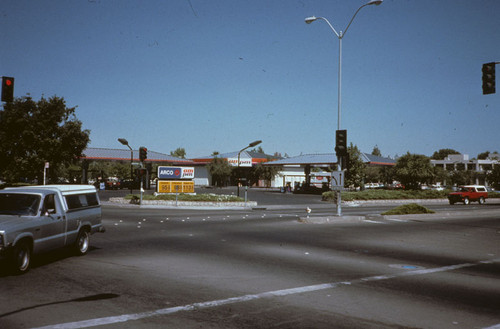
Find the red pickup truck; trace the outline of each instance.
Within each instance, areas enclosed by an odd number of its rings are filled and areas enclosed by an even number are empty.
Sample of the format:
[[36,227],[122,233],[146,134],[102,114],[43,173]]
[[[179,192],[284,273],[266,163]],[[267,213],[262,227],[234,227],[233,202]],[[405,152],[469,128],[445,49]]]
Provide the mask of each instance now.
[[486,198],[488,198],[488,193],[486,187],[481,185],[467,185],[465,186],[460,186],[458,191],[448,194],[448,199],[450,204],[452,205],[457,202],[461,202],[467,205],[471,202],[477,202],[484,205]]

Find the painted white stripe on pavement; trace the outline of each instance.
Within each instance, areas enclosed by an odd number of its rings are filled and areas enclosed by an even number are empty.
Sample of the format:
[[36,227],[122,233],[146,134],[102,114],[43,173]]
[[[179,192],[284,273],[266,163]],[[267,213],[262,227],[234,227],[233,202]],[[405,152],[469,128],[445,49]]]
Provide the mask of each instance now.
[[492,326],[484,328],[482,329],[500,329],[500,324],[497,324]]
[[385,219],[389,221],[400,222],[408,222],[408,220],[403,219],[391,218],[387,218]]
[[365,219],[366,220],[362,220],[365,222],[377,224],[386,224],[386,223],[378,221]]
[[[247,295],[218,300],[196,303],[182,306],[160,309],[152,311],[132,314],[127,314],[66,323],[52,325],[36,328],[34,329],[70,329],[85,328],[125,322],[145,318],[162,315],[166,315],[184,311],[190,311],[198,309],[203,309],[238,303],[265,298],[284,296],[303,293],[329,289],[341,286],[350,285],[356,283],[385,280],[394,278],[428,274],[455,270],[463,268],[475,266],[481,264],[487,264],[499,262],[500,258],[493,260],[485,260],[474,263],[467,263],[428,269],[422,269],[393,274],[368,277],[354,280],[349,282],[347,281],[306,286]],[[500,329],[500,324],[499,324],[483,329]]]

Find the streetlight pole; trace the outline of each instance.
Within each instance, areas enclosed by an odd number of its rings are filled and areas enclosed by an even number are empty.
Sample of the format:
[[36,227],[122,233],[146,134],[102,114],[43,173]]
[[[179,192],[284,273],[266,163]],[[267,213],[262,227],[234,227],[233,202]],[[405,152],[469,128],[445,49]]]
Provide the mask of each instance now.
[[[380,5],[384,0],[372,0],[359,7],[352,17],[350,21],[344,31],[337,32],[327,19],[323,17],[318,17],[312,16],[305,18],[305,23],[309,24],[319,19],[324,20],[335,34],[339,40],[339,53],[338,76],[338,115],[337,130],[340,130],[341,124],[341,93],[342,85],[341,81],[342,75],[342,40],[351,24],[359,11],[364,7],[370,5]],[[341,191],[337,191],[337,215],[341,217]],[[340,159],[336,159],[338,160],[337,170],[341,172],[341,163]]]
[[126,146],[130,149],[131,153],[131,162],[130,166],[131,172],[130,171],[131,176],[130,193],[131,195],[133,192],[133,151],[131,147],[129,145],[127,140],[123,138],[119,138],[118,140],[121,144]]
[[238,198],[240,194],[239,194],[240,176],[239,178],[240,172],[239,173],[240,163],[240,154],[245,150],[251,147],[253,147],[263,142],[261,140],[257,140],[249,144],[249,145],[242,149],[238,152],[238,157],[237,161],[238,161],[237,165],[238,175],[237,194]]

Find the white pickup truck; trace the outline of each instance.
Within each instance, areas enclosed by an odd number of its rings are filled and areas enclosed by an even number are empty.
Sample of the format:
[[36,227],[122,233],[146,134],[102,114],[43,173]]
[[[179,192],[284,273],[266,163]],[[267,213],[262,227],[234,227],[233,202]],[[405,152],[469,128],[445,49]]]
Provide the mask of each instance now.
[[105,231],[101,221],[101,210],[100,201],[95,187],[88,185],[46,185],[12,188],[6,188],[0,191],[0,258],[4,258],[17,273],[23,273],[29,270],[32,255],[71,245],[77,255],[83,255],[87,253],[91,234]]

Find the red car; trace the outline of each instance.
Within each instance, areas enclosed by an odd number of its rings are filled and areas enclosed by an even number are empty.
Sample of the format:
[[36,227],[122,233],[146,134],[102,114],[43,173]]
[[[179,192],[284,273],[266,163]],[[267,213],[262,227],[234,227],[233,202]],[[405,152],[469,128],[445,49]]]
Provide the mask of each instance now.
[[460,186],[458,191],[448,194],[448,199],[450,204],[452,205],[457,202],[461,202],[467,205],[471,202],[477,202],[480,204],[484,204],[486,199],[488,198],[488,193],[486,187],[481,185],[468,185],[466,186]]
[[111,178],[106,181],[105,186],[106,189],[119,189],[121,188],[121,184],[120,180],[112,178]]

